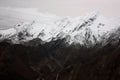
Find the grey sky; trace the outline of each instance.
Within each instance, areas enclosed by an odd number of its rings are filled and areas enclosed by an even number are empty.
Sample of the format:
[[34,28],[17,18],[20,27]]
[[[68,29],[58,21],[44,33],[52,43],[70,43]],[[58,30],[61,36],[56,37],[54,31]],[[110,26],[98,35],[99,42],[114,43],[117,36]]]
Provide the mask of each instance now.
[[3,7],[12,7],[17,8],[15,7],[22,8],[38,8],[40,12],[47,12],[55,14],[62,16],[80,16],[82,14],[94,11],[96,10],[100,12],[100,13],[109,17],[119,16],[120,12],[120,0],[0,0],[0,6]]
[[[29,12],[26,9],[31,8],[35,8],[40,12],[44,13],[49,12],[47,13],[55,14],[59,16],[68,16],[75,17],[83,15],[86,13],[92,12],[95,11],[99,11],[100,13],[101,14],[107,17],[118,17],[116,16],[120,17],[120,0],[0,0],[0,29],[4,29],[12,27],[15,27],[13,26],[21,21],[33,19],[33,17],[31,17],[31,15],[24,14],[19,12],[16,12],[11,9],[16,8],[14,9],[18,10],[18,8],[22,8],[22,12]],[[4,9],[5,7],[10,8],[8,9]],[[29,11],[30,13],[33,11]],[[24,7],[25,9],[23,9]]]

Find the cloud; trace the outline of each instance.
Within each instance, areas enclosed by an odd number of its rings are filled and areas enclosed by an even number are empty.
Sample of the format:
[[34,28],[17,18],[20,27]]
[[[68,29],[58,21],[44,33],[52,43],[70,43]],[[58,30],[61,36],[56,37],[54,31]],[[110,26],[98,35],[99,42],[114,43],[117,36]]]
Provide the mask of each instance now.
[[98,10],[103,14],[107,16],[119,16],[120,12],[120,6],[119,8],[120,2],[120,0],[0,0],[0,6],[8,7],[27,8],[39,8],[39,11],[42,12],[48,12],[63,16],[69,15],[72,16],[78,16],[82,14],[96,10]]

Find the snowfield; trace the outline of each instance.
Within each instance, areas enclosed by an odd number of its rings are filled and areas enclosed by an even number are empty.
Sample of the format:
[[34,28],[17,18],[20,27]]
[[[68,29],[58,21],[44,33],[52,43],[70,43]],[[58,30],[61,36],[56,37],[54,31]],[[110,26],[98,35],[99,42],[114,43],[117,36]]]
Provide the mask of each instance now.
[[119,21],[120,23],[120,20],[118,19],[108,19],[105,17],[96,12],[91,12],[93,13],[86,14],[86,15],[73,18],[69,17],[61,17],[54,15],[44,14],[40,13],[35,15],[35,12],[34,14],[37,18],[32,19],[34,20],[29,21],[25,21],[21,22],[12,28],[5,30],[0,30],[0,39],[1,41],[7,39],[9,39],[14,43],[26,42],[33,39],[38,38],[45,42],[49,42],[53,40],[61,39],[65,38],[67,43],[72,44],[77,44],[77,43],[81,45],[94,45],[101,42],[106,42],[113,32],[114,34],[116,30],[117,31],[120,26]]

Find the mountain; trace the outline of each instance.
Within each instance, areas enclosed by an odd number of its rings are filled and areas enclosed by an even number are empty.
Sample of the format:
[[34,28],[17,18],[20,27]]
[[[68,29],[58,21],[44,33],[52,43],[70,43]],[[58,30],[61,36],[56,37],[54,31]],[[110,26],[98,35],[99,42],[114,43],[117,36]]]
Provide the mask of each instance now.
[[50,17],[46,15],[47,16],[42,16],[38,17],[40,18],[39,22],[38,20],[34,20],[31,22],[25,22],[18,24],[13,28],[12,28],[5,30],[0,30],[0,40],[4,40],[7,39],[12,41],[13,43],[18,44],[25,42],[27,42],[36,38],[39,38],[42,45],[48,42],[57,40],[58,39],[65,39],[65,43],[68,43],[69,45],[73,44],[77,44],[89,46],[93,46],[93,45],[106,42],[113,32],[114,33],[118,29],[120,25],[119,24],[119,19],[117,23],[115,19],[115,21],[111,19],[108,19],[104,17],[97,13],[93,12],[94,13],[86,14],[85,16],[75,17],[77,18],[64,17],[50,16]]
[[86,14],[86,15],[74,18],[68,17],[57,17],[59,16],[40,14],[40,15],[37,20],[29,21],[18,24],[12,28],[5,30],[0,30],[0,80],[55,80],[120,80],[120,29],[119,18],[116,18],[108,19],[97,13],[92,13]]

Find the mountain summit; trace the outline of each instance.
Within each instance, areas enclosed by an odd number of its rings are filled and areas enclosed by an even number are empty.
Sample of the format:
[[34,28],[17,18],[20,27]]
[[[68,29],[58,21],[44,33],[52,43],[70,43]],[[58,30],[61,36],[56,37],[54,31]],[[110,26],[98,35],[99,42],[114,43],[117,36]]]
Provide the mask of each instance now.
[[108,19],[104,17],[97,13],[91,13],[86,15],[74,18],[66,17],[59,17],[51,15],[47,16],[48,15],[41,16],[40,15],[39,20],[34,20],[31,22],[23,22],[19,24],[18,24],[13,28],[12,28],[5,30],[0,30],[0,40],[2,41],[7,39],[12,41],[12,42],[16,44],[20,44],[21,42],[25,42],[38,38],[40,39],[41,44],[43,44],[47,42],[54,41],[60,39],[65,39],[65,42],[69,44],[69,45],[73,44],[88,45],[86,46],[94,45],[100,43],[104,44],[104,43],[108,41],[112,34],[114,34],[118,36],[120,35],[118,34],[115,34],[117,30],[118,33],[119,33],[119,20],[117,23],[117,21],[112,19]]
[[45,17],[45,14],[40,16],[36,19],[30,22],[28,21],[29,22],[24,21],[16,25],[12,28],[5,30],[0,30],[0,80],[55,80],[120,80],[120,28],[119,19],[117,18],[108,19],[97,13],[91,13],[86,15],[74,18],[68,17],[60,17],[52,15],[46,15]]

